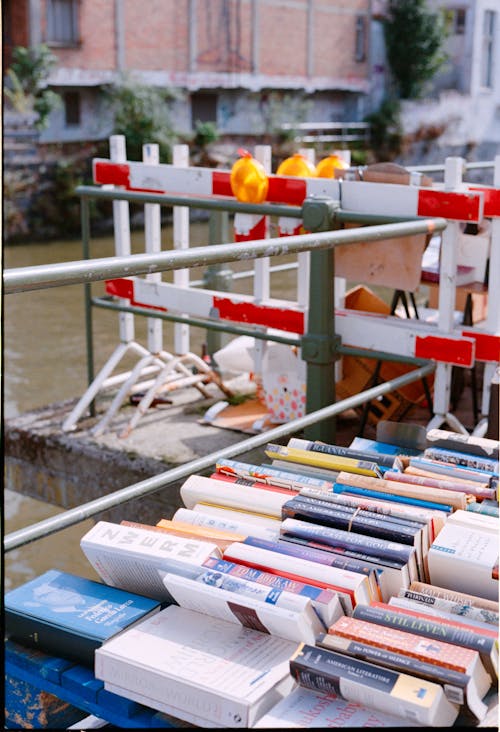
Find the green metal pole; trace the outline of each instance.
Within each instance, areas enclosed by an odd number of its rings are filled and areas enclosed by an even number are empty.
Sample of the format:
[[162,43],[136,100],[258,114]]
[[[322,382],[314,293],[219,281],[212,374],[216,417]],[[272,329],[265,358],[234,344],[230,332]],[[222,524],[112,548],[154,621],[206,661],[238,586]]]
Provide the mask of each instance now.
[[[335,333],[334,326],[334,249],[311,251],[310,266],[309,307],[307,332],[302,339],[302,357],[307,363],[306,392],[306,413],[311,413],[335,403],[335,361],[339,357],[338,350],[340,339]],[[338,226],[335,217],[336,203],[330,199],[311,198],[304,201],[303,208],[303,216],[304,228],[315,232],[334,229]],[[306,439],[335,443],[336,418],[333,416],[306,427],[305,432]]]
[[[221,264],[214,264],[208,266],[203,278],[203,284],[205,288],[220,291],[230,291],[232,284],[232,270],[227,265]],[[229,231],[229,217],[227,211],[212,211],[210,215],[209,224],[209,244],[219,244],[228,241]],[[222,333],[209,330],[207,332],[207,352],[210,357],[225,344],[228,339]],[[214,318],[218,316],[218,313],[213,313]]]
[[[92,308],[91,283],[84,283],[85,328],[86,342],[87,368],[87,381],[89,386],[94,382],[94,364],[93,331]],[[81,202],[81,219],[82,241],[82,256],[84,260],[90,260],[90,223],[89,202],[88,198],[82,197]],[[95,402],[94,400],[89,404],[90,416],[95,417]]]

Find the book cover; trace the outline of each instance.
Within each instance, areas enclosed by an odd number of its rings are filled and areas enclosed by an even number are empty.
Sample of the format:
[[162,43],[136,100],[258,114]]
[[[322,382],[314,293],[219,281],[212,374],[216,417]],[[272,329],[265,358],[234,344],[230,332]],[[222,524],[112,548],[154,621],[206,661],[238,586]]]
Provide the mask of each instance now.
[[466,496],[461,492],[450,491],[424,486],[415,486],[396,481],[391,481],[381,478],[374,478],[369,476],[357,475],[353,473],[341,472],[338,477],[336,483],[360,488],[371,489],[380,492],[390,494],[397,494],[403,496],[430,501],[434,503],[452,506],[454,510],[461,509],[465,509],[467,502]]
[[272,459],[288,461],[305,465],[310,465],[324,470],[341,471],[347,471],[375,477],[380,477],[381,473],[377,463],[373,461],[359,460],[334,455],[321,451],[311,451],[270,443],[264,448],[267,456]]
[[225,459],[216,462],[216,471],[244,478],[252,478],[258,481],[290,489],[297,490],[305,486],[313,486],[320,489],[331,490],[333,482],[312,476],[302,475],[296,472],[277,469],[271,465],[261,465],[259,466],[234,460]]
[[83,552],[97,573],[106,584],[163,601],[172,601],[161,579],[158,570],[168,571],[186,576],[194,576],[208,556],[221,557],[221,551],[215,543],[183,538],[161,532],[129,527],[100,520],[81,538],[80,545]]
[[289,671],[289,659],[297,647],[295,642],[289,641],[190,610],[172,605],[131,629],[108,641],[96,653],[95,675],[99,679],[133,693],[144,694],[154,709],[165,703],[179,710],[180,719],[184,711],[216,724],[220,727],[250,727],[285,695],[291,691],[293,684]]
[[217,532],[208,530],[205,532],[200,530],[200,527],[196,527],[189,525],[183,526],[179,523],[174,525],[173,522],[161,519],[159,524],[155,526],[127,520],[121,520],[120,525],[132,528],[145,529],[145,530],[161,532],[167,535],[174,535],[181,538],[192,539],[209,542],[217,545],[221,553],[230,542],[244,539],[246,535],[237,534],[233,532],[224,537],[222,531]]
[[224,559],[242,564],[273,573],[298,581],[337,591],[345,613],[351,613],[354,606],[357,602],[369,602],[371,594],[368,578],[364,575],[298,558],[291,562],[288,556],[279,552],[264,549],[242,542],[231,545],[224,553]]
[[500,526],[498,521],[495,517],[479,514],[473,514],[466,510],[457,510],[447,518],[447,525],[455,524],[459,524],[472,529],[480,531],[484,531],[493,533],[497,535]]
[[455,465],[461,466],[492,473],[498,476],[499,470],[499,464],[498,460],[486,457],[475,455],[468,453],[442,447],[433,446],[429,447],[424,450],[423,457],[435,461],[449,463]]
[[447,522],[430,547],[427,555],[430,583],[442,587],[497,601],[499,594],[498,566],[499,554],[499,542],[498,533],[471,528],[461,523],[451,523]]
[[239,538],[232,539],[233,541],[242,539],[249,535],[258,536],[265,539],[274,540],[279,536],[279,524],[276,520],[272,525],[260,526],[249,521],[245,521],[243,516],[241,515],[239,520],[228,517],[216,516],[207,512],[203,512],[193,509],[179,508],[174,514],[172,518],[172,523],[183,525],[189,524],[197,527],[201,527],[205,530],[220,530],[234,534],[239,534]]
[[68,573],[53,569],[4,594],[4,609],[5,634],[13,640],[57,656],[62,656],[93,667],[95,649],[109,638],[142,619],[159,611],[162,605],[155,600]]
[[408,599],[415,603],[454,615],[458,619],[462,617],[468,621],[473,620],[492,626],[498,629],[500,622],[500,616],[498,612],[488,608],[474,605],[474,600],[471,601],[467,596],[457,597],[449,599],[408,588],[399,590],[399,597]]
[[498,600],[490,600],[474,595],[426,583],[416,581],[411,583],[410,589],[420,592],[432,597],[441,598],[459,603],[469,603],[474,607],[482,608],[495,613],[499,613],[500,609]]
[[[262,729],[305,728],[370,728],[391,727],[397,729],[401,726],[401,719],[392,715],[381,712],[358,703],[348,701],[334,694],[329,694],[315,691],[299,686],[262,717],[253,727]],[[420,726],[405,719],[405,727]]]
[[367,462],[376,462],[382,474],[386,469],[403,470],[403,464],[398,456],[378,455],[374,459],[374,453],[369,451],[357,450],[351,447],[347,447],[326,443],[319,441],[314,441],[293,437],[287,443],[287,447],[320,452]]
[[228,482],[198,475],[190,475],[180,488],[180,495],[185,507],[191,509],[198,503],[208,503],[246,510],[256,513],[277,518],[281,518],[281,508],[284,502],[290,497],[289,493],[283,493],[265,490],[248,486],[243,490],[241,486],[235,485]]
[[294,595],[280,590],[265,588],[259,585],[218,572],[207,570],[194,580],[166,573],[162,578],[169,592],[180,606],[272,635],[298,642],[302,641],[314,643],[318,634],[326,629],[315,612],[309,599],[299,595]]
[[434,640],[438,639],[444,642],[467,649],[474,650],[478,652],[488,673],[495,679],[498,675],[498,639],[463,628],[454,626],[438,620],[423,616],[411,615],[402,611],[390,610],[380,607],[359,604],[354,608],[352,616],[357,618],[383,626],[392,627]]
[[362,703],[384,713],[391,713],[398,717],[432,727],[451,726],[458,716],[459,705],[451,703],[446,697],[441,686],[432,682],[357,659],[316,646],[302,644],[290,660],[291,673],[300,685],[310,689],[333,693],[353,702]]
[[430,428],[426,434],[426,443],[428,447],[442,447],[448,449],[457,450],[464,453],[486,457],[498,460],[500,456],[500,444],[498,440],[467,434],[436,428]]
[[318,636],[317,645],[353,657],[422,678],[440,685],[449,701],[462,706],[466,705],[478,721],[484,720],[487,712],[487,706],[482,700],[488,690],[479,692],[475,680],[466,674],[437,664],[423,661],[413,656],[407,655],[389,650],[383,647],[373,645],[331,632]]
[[402,446],[380,440],[375,440],[357,436],[350,442],[350,447],[354,449],[359,449],[368,452],[381,455],[394,455],[404,459],[411,455],[419,455],[423,451],[417,447]]

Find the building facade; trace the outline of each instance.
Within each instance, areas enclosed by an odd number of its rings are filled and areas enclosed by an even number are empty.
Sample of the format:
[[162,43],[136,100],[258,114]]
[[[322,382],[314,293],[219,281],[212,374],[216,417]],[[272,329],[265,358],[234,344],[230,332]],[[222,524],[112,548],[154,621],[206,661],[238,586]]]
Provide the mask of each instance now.
[[276,131],[268,128],[293,120],[358,121],[369,111],[372,80],[371,46],[372,0],[171,0],[4,0],[5,37],[4,68],[8,65],[8,55],[15,45],[47,43],[59,61],[50,78],[50,84],[63,98],[63,107],[52,114],[49,128],[42,133],[41,142],[98,139],[108,135],[111,124],[99,90],[131,72],[137,81],[178,91],[180,99],[172,104],[171,115],[175,130],[183,134],[193,129],[197,120],[214,122],[221,134],[259,134]]

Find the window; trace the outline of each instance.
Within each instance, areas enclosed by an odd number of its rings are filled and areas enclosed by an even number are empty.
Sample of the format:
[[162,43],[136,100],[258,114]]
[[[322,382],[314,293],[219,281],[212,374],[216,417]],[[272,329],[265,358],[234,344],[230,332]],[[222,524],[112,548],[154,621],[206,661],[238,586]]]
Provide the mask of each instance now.
[[481,85],[486,88],[493,88],[494,46],[494,40],[496,20],[496,12],[487,9],[484,14],[483,23],[483,43],[481,65]]
[[212,93],[196,93],[191,95],[191,111],[192,127],[194,128],[196,122],[217,122],[217,95]]
[[47,43],[54,45],[67,46],[73,46],[79,43],[78,24],[78,0],[47,0]]
[[79,126],[81,122],[81,106],[80,93],[73,91],[64,93],[65,126],[68,127]]
[[358,62],[362,62],[366,60],[366,18],[363,16],[359,16],[356,18],[355,35],[355,60]]

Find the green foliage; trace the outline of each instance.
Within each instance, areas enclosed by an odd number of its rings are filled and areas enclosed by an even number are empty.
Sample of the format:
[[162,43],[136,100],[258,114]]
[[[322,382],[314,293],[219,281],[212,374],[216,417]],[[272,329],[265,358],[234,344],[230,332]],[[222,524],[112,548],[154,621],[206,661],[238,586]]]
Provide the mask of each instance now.
[[52,69],[57,64],[57,58],[44,43],[43,44],[35,47],[29,48],[18,46],[13,51],[13,62],[7,73],[7,84],[4,90],[5,95],[12,105],[15,111],[22,113],[35,112],[38,116],[36,127],[40,129],[46,128],[50,112],[61,103],[60,96],[51,90],[46,88],[48,78]]
[[387,97],[382,102],[379,109],[365,117],[365,121],[370,124],[370,144],[377,161],[386,160],[399,152],[402,136],[402,130],[400,120],[400,101],[393,97]]
[[428,83],[447,59],[441,49],[446,35],[446,29],[443,14],[431,12],[428,8],[426,0],[389,0],[387,18],[384,25],[384,29],[388,61],[390,65],[398,96],[403,99],[419,98],[423,94],[427,81]]
[[281,130],[281,124],[299,124],[305,121],[312,104],[308,99],[306,94],[298,91],[290,92],[272,91],[272,92],[262,95],[260,105],[261,113],[264,120],[265,130],[268,134],[278,134],[283,141],[292,141],[297,134],[297,129]]
[[209,144],[219,140],[219,135],[215,123],[209,121],[201,122],[200,120],[196,120],[195,125],[195,132],[193,140],[195,145],[202,148]]
[[127,153],[128,159],[142,160],[142,144],[155,143],[159,145],[160,162],[171,162],[171,148],[175,137],[172,127],[169,111],[169,104],[175,97],[172,90],[145,85],[135,81],[130,77],[124,76],[119,83],[114,84],[107,91],[109,101],[114,117],[114,134],[122,134],[126,137]]

